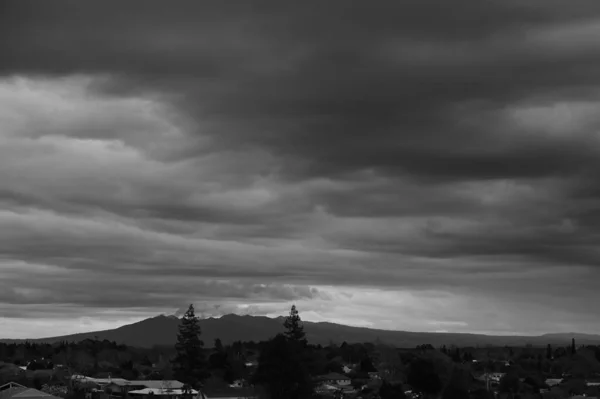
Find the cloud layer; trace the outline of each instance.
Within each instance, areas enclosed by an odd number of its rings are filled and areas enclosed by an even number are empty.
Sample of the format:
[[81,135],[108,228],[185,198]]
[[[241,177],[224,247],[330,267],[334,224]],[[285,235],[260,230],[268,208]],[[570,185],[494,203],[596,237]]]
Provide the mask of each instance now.
[[[600,53],[592,39],[600,30],[600,4],[594,1],[488,1],[462,0],[449,4],[432,0],[353,5],[331,2],[317,6],[256,3],[201,4],[190,2],[176,8],[161,2],[133,0],[115,12],[107,3],[65,1],[52,6],[15,0],[2,5],[0,24],[8,30],[0,39],[0,145],[0,308],[14,336],[35,336],[34,325],[89,317],[72,331],[111,326],[163,312],[173,312],[192,301],[206,317],[229,312],[280,315],[295,301],[305,318],[396,329],[535,333],[575,330],[600,333],[592,304],[598,300],[600,187],[596,174],[600,167]],[[42,335],[66,332],[49,326]]]

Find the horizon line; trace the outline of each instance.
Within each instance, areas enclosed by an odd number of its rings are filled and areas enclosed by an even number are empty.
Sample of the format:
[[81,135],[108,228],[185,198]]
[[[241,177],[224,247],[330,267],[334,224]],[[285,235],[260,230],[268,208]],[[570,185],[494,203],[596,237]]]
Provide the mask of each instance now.
[[[600,338],[600,333],[587,333],[570,331],[566,332],[524,333],[518,333],[512,332],[508,333],[496,332],[475,332],[453,331],[422,331],[402,330],[379,328],[365,326],[337,323],[329,321],[320,321],[300,320],[304,322],[315,324],[332,324],[354,328],[358,328],[376,331],[425,334],[448,335],[452,334],[497,337],[529,337],[533,338],[554,335],[590,336]],[[162,313],[155,316],[144,318],[134,322],[109,329],[71,333],[60,335],[36,338],[20,338],[0,337],[0,341],[5,341],[9,340],[18,341],[35,341],[95,333],[101,333],[136,324],[148,320],[160,317],[173,317],[180,319],[182,318],[174,314],[169,314]],[[247,314],[228,313],[223,315],[204,317],[199,317],[200,320],[219,319],[226,316],[249,317],[265,317],[271,319],[285,318],[286,316],[253,315]]]

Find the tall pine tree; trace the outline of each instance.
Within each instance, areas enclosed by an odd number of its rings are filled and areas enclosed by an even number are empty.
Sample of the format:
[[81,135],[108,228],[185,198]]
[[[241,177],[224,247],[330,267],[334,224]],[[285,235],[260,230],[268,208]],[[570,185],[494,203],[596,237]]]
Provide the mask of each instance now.
[[199,323],[199,318],[195,316],[194,308],[191,304],[180,322],[177,340],[175,347],[177,354],[173,361],[173,369],[176,379],[194,388],[198,388],[203,380],[208,376],[203,350],[203,341],[200,339],[201,331]]
[[298,342],[306,343],[304,328],[298,311],[295,305],[293,305],[290,311],[289,316],[285,319],[284,326],[286,330],[284,333],[286,337],[290,340]]
[[310,398],[313,392],[313,388],[309,373],[308,366],[311,362],[309,350],[297,308],[293,305],[290,314],[283,324],[286,330],[269,341],[261,351],[258,368],[253,378],[253,382],[261,386],[268,391],[271,399],[299,399]]

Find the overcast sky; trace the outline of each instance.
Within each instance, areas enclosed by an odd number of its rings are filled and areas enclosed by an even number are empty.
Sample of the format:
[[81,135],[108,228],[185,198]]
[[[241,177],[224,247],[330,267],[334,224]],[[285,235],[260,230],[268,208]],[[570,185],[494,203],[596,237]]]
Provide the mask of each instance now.
[[598,0],[446,0],[271,2],[64,1],[36,2],[13,0],[0,5],[0,336],[17,338],[38,337],[110,328],[162,313],[171,314],[193,302],[202,317],[230,313],[280,316],[296,303],[303,319],[402,330],[532,334],[571,331],[600,333],[597,305],[600,300],[600,7]]

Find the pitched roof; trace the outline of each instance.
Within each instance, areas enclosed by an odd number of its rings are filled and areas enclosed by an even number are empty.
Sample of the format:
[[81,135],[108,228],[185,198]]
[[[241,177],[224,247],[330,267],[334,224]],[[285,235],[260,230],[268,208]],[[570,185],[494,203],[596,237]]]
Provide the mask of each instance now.
[[[129,394],[138,394],[147,395],[152,394],[160,396],[161,395],[176,395],[178,396],[183,394],[183,390],[179,389],[168,389],[170,390],[165,389],[157,388],[159,389],[143,388],[145,389],[130,391]],[[198,394],[198,391],[194,390],[190,390],[192,394]]]
[[9,387],[0,391],[0,399],[16,399],[21,398],[34,399],[38,398],[43,399],[60,399],[60,398],[42,391],[36,389],[24,387],[18,384],[13,383],[3,385],[3,387],[7,386]]
[[90,378],[90,380],[99,384],[113,384],[119,386],[127,386],[132,385],[131,382],[125,379],[119,378]]
[[26,388],[26,387],[22,385],[15,382],[9,382],[0,386],[0,391],[3,391],[8,389],[17,387],[22,388]]
[[175,380],[132,380],[129,385],[138,386],[144,386],[148,388],[155,389],[159,389],[168,387],[172,389],[181,389],[185,383]]

